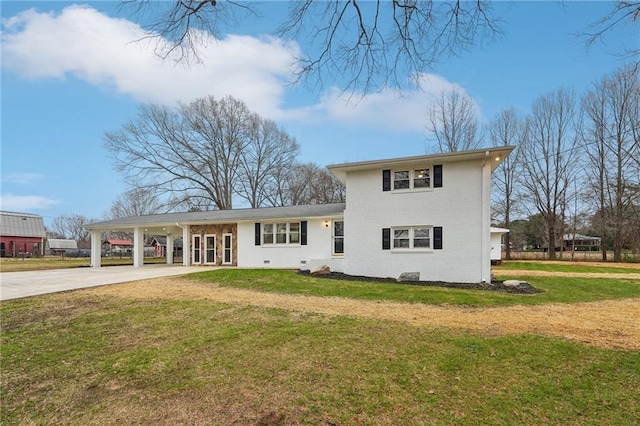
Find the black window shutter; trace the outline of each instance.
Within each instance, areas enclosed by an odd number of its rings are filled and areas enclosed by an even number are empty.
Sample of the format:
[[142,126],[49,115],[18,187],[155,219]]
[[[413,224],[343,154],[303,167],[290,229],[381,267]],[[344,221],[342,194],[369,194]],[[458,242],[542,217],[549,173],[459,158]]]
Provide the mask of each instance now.
[[437,249],[441,250],[443,248],[442,233],[442,227],[434,227],[433,230],[433,249]]
[[434,165],[434,187],[442,187],[442,171],[443,173],[442,165]]
[[382,231],[382,249],[385,250],[390,250],[391,244],[391,229],[389,228],[383,228]]
[[255,245],[257,246],[261,245],[261,224],[259,223],[255,223]]
[[383,191],[390,191],[391,189],[391,170],[383,170],[382,173],[382,181]]
[[307,245],[307,221],[301,221],[301,224],[300,229],[301,233],[300,237],[301,245]]

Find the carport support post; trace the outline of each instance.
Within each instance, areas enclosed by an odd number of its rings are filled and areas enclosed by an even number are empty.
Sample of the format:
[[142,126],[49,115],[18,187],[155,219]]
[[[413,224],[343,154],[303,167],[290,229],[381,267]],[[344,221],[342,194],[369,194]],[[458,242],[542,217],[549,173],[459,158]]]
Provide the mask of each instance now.
[[190,250],[189,231],[189,227],[190,226],[186,225],[183,228],[183,266],[189,266],[190,264]]
[[166,241],[166,263],[169,264],[173,264],[174,239],[174,235],[168,235]]
[[101,267],[101,249],[102,251],[101,242],[101,230],[91,230],[90,234],[91,242],[91,257],[90,259],[91,267],[95,267],[97,268]]
[[139,267],[143,266],[144,260],[144,229],[137,226],[134,230],[134,236],[133,259],[133,267]]

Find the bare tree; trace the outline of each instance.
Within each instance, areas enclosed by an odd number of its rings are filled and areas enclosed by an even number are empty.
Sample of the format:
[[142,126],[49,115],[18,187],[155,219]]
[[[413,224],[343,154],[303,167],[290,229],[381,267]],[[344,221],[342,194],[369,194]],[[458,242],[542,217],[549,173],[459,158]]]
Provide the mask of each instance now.
[[557,235],[562,235],[567,204],[570,200],[570,186],[579,170],[578,141],[576,126],[576,102],[573,90],[559,89],[538,98],[533,104],[531,113],[527,121],[524,140],[521,148],[523,177],[522,184],[534,207],[544,220],[546,227],[549,258],[556,258]]
[[345,198],[345,190],[343,185],[332,175],[325,169],[319,167],[312,163],[296,163],[293,167],[280,169],[269,187],[266,199],[269,205],[278,206],[308,204],[319,204],[340,202],[344,202]]
[[111,219],[118,218],[145,215],[161,213],[166,211],[152,191],[142,188],[135,188],[120,195],[112,204],[109,215]]
[[241,156],[238,180],[241,189],[237,194],[249,203],[253,209],[264,205],[268,198],[267,191],[271,187],[283,170],[290,169],[294,163],[299,151],[299,147],[294,138],[290,136],[277,126],[275,122],[254,117],[249,124],[250,134],[250,141],[243,151]]
[[[503,110],[489,123],[488,131],[492,146],[515,146],[514,151],[504,159],[496,172],[492,174],[492,178],[495,197],[492,203],[492,208],[497,208],[502,216],[502,222],[505,228],[510,228],[512,214],[514,210],[520,173],[520,147],[523,140],[525,127],[522,119],[513,108]],[[506,257],[508,261],[511,257],[510,235],[508,232],[505,236]]]
[[472,149],[479,147],[483,138],[479,129],[479,121],[473,100],[459,89],[442,90],[434,105],[428,109],[427,135],[436,141],[438,152],[454,152]]
[[640,85],[638,68],[634,66],[627,66],[612,75],[603,77],[583,98],[584,124],[582,134],[590,162],[589,174],[591,185],[596,194],[599,227],[605,246],[601,248],[606,261],[606,241],[610,235],[613,241],[614,261],[620,261],[628,222],[636,206],[640,203],[639,182],[640,166],[640,142],[638,131],[640,124]]
[[[402,85],[412,76],[418,84],[419,74],[426,72],[441,58],[458,54],[494,38],[499,32],[499,20],[491,16],[490,3],[481,0],[474,2],[448,1],[380,0],[369,2],[355,0],[345,1],[336,0],[324,1],[303,0],[291,2],[289,16],[272,32],[275,36],[308,42],[310,55],[297,58],[298,79],[321,87],[325,79],[334,77],[344,81],[344,90],[370,92],[388,85]],[[199,59],[198,51],[206,41],[207,34],[217,35],[224,26],[234,26],[245,19],[260,16],[258,4],[244,2],[217,0],[186,0],[162,2],[139,0],[124,2],[149,32],[149,37],[159,37],[158,53],[165,58],[174,51],[178,60]]]
[[71,214],[73,215],[61,215],[53,219],[48,235],[51,238],[71,239],[77,242],[79,248],[88,248],[90,241],[90,233],[84,227],[92,221],[83,215]]
[[[124,174],[131,187],[150,190],[159,196],[166,196],[170,207],[187,206],[189,210],[224,209],[232,209],[234,195],[240,195],[247,200],[256,199],[243,192],[249,174],[258,168],[257,161],[262,162],[260,171],[270,162],[289,162],[297,147],[290,137],[280,130],[274,131],[270,142],[274,158],[266,161],[269,152],[263,151],[258,157],[252,150],[256,149],[260,131],[267,128],[273,130],[273,126],[247,108],[243,102],[230,96],[219,100],[209,96],[172,109],[155,105],[145,105],[141,107],[138,117],[126,124],[119,130],[105,134],[105,144],[115,161],[116,169]],[[276,149],[278,143],[284,144]]]
[[[586,41],[587,47],[605,39],[607,34],[620,25],[625,24],[637,25],[640,21],[640,1],[619,0],[614,3],[612,10],[607,14],[591,24],[587,31],[577,35]],[[626,47],[623,54],[635,62],[634,67],[640,66],[640,48],[635,40],[631,47]]]

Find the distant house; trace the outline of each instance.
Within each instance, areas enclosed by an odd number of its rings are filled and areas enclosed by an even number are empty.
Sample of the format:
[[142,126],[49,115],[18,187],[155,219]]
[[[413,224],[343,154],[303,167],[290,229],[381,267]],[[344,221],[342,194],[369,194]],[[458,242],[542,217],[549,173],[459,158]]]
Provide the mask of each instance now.
[[601,242],[601,237],[595,237],[578,234],[567,234],[563,235],[563,249],[566,251],[596,251],[600,250]]
[[[165,257],[167,248],[167,236],[154,236],[151,242],[151,245],[154,250],[154,257]],[[178,257],[182,257],[183,242],[182,238],[175,238],[174,241],[173,252],[174,256]]]
[[44,240],[46,236],[46,232],[43,220],[41,216],[33,214],[10,212],[0,211],[0,257],[18,257],[22,256],[43,255],[44,245]]
[[102,247],[104,251],[116,254],[131,253],[133,246],[133,242],[129,240],[125,239],[106,239],[103,243]]
[[48,239],[47,242],[48,250],[48,254],[55,255],[64,255],[67,251],[72,250],[76,251],[78,248],[77,242],[75,240],[65,239]]

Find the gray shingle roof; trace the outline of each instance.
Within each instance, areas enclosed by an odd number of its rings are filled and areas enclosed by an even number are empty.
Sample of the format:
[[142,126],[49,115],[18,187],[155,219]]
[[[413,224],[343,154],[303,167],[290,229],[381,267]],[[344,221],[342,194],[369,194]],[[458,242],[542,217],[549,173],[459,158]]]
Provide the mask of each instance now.
[[6,236],[43,238],[46,236],[46,232],[43,220],[41,216],[33,214],[0,211],[0,235]]
[[177,223],[190,225],[195,224],[269,220],[274,219],[308,218],[315,217],[329,217],[343,214],[345,209],[345,203],[335,203],[333,204],[301,205],[281,207],[270,207],[253,209],[249,208],[244,209],[221,210],[202,212],[191,212],[136,216],[91,223],[85,226],[86,229],[114,229],[139,226],[152,226],[173,225]]

